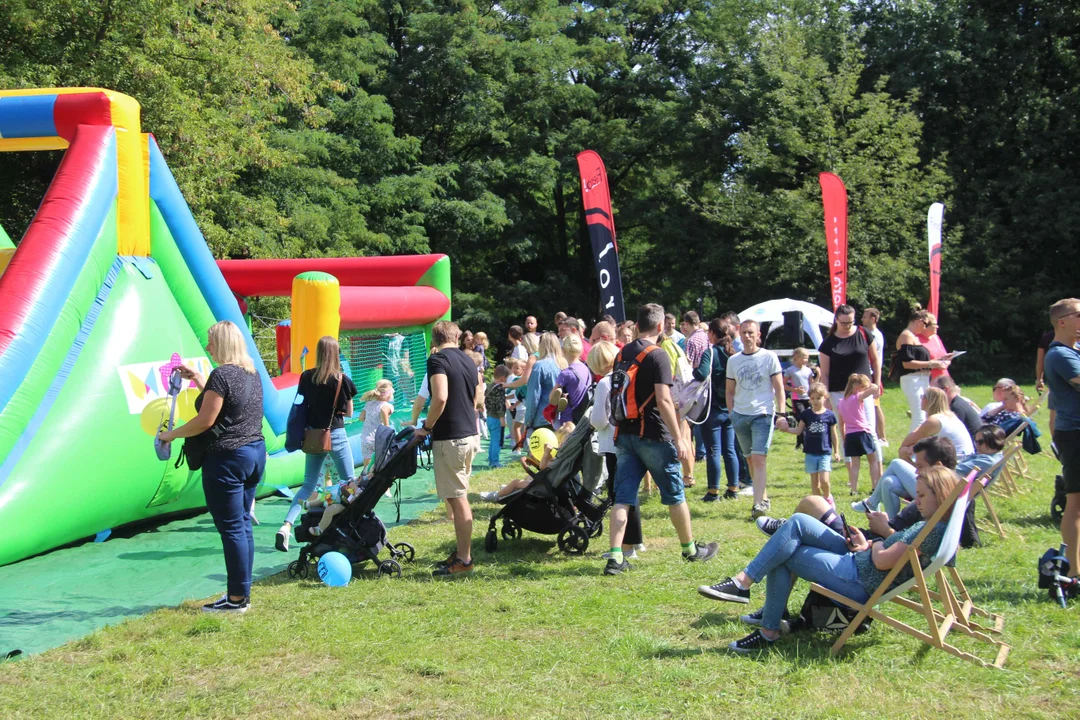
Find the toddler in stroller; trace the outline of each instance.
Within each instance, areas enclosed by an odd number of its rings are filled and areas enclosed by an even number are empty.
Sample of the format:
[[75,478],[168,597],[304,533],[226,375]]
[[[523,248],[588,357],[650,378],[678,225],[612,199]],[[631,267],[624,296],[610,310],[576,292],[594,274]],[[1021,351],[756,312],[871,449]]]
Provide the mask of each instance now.
[[[289,578],[307,578],[313,564],[325,553],[335,551],[345,555],[353,564],[371,561],[376,563],[380,575],[401,576],[401,560],[412,562],[415,558],[415,549],[408,543],[389,544],[385,525],[373,510],[385,492],[394,487],[396,481],[410,477],[417,471],[419,448],[422,438],[415,437],[415,429],[410,426],[395,434],[392,428],[380,425],[376,432],[372,470],[366,481],[355,485],[357,493],[327,506],[311,506],[294,530],[296,542],[304,543],[297,560],[288,566]],[[379,555],[385,547],[392,557],[379,561]],[[400,490],[395,497],[400,519]],[[333,510],[328,520],[325,516]]]
[[[538,463],[531,455],[519,457],[520,461],[527,473],[534,467],[540,470],[546,469],[550,464],[556,455],[558,448],[573,431],[576,426],[571,422],[566,422],[555,432],[556,444],[545,444],[542,456]],[[481,493],[479,498],[486,502],[501,502],[515,492],[527,488],[533,481],[532,476],[525,478],[519,478],[503,486],[499,490]]]
[[596,497],[595,491],[602,477],[589,477],[584,480],[580,477],[586,453],[591,451],[593,429],[588,422],[577,424],[560,445],[554,458],[549,458],[548,466],[536,472],[526,464],[526,470],[532,477],[525,487],[517,489],[503,497],[504,506],[491,518],[485,541],[485,550],[495,552],[498,542],[496,527],[498,520],[502,520],[501,534],[504,540],[520,538],[523,530],[549,535],[556,535],[559,548],[567,554],[583,554],[588,547],[589,539],[599,536],[603,531],[603,518],[610,506],[610,501]]

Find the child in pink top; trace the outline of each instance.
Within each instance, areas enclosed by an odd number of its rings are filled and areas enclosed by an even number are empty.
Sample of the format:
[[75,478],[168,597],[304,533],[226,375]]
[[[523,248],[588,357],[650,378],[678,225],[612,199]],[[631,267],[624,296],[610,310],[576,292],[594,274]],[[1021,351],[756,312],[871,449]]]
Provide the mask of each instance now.
[[844,396],[837,405],[837,410],[842,420],[845,432],[844,445],[844,454],[851,459],[848,467],[850,495],[858,495],[858,479],[861,466],[861,457],[866,455],[873,486],[881,474],[880,462],[876,454],[876,441],[873,424],[869,421],[864,401],[870,397],[877,397],[881,394],[878,386],[871,383],[869,377],[862,374],[854,373],[849,376]]

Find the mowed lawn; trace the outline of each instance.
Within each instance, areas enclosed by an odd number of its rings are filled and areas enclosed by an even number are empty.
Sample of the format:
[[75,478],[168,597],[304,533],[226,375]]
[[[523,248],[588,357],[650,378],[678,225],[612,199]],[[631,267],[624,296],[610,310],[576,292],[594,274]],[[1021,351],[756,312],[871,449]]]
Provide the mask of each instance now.
[[[665,510],[653,494],[643,504],[647,550],[624,577],[602,577],[606,533],[581,558],[562,555],[553,538],[526,533],[521,540],[501,541],[497,554],[484,553],[483,536],[494,507],[475,500],[474,577],[452,582],[431,581],[430,567],[451,550],[452,528],[437,512],[391,532],[391,540],[414,543],[418,558],[401,579],[374,579],[369,570],[343,590],[277,576],[254,587],[252,611],[241,617],[206,616],[194,602],[121,624],[35,657],[0,665],[0,718],[344,717],[415,718],[444,717],[695,717],[1078,717],[1080,705],[1080,603],[1061,610],[1036,587],[1037,558],[1060,538],[1048,515],[1056,466],[1047,457],[1028,457],[1034,475],[1029,494],[995,499],[1008,539],[990,533],[980,504],[979,515],[984,547],[960,552],[958,566],[978,604],[1005,615],[1004,638],[1013,648],[1004,670],[983,669],[926,646],[879,623],[833,659],[828,633],[789,635],[760,657],[729,655],[725,645],[749,632],[737,619],[744,608],[699,597],[695,588],[741,569],[765,539],[749,520],[750,499],[704,505],[705,466],[697,465],[698,486],[690,494],[696,538],[720,541],[720,554],[708,564],[683,563]],[[770,492],[775,514],[786,515],[809,488],[792,436],[777,436],[770,459]],[[907,428],[906,403],[897,387],[884,397],[893,457]],[[492,489],[519,473],[510,469],[474,474],[473,491]],[[992,650],[954,632],[953,641],[992,660]],[[845,477],[833,475],[838,506],[848,502]],[[971,388],[965,394],[980,402],[989,400],[990,387]],[[798,584],[790,608],[799,607],[807,586]],[[765,595],[762,585],[753,590],[754,609]],[[861,488],[870,490],[864,468]]]

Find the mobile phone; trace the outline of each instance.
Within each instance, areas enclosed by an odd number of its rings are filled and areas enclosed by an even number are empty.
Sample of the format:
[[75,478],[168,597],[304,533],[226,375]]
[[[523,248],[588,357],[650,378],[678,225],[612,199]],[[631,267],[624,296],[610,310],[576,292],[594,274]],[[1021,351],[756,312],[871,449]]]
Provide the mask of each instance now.
[[843,514],[841,514],[840,517],[842,524],[844,532],[845,539],[849,542],[851,542],[851,537],[850,528]]

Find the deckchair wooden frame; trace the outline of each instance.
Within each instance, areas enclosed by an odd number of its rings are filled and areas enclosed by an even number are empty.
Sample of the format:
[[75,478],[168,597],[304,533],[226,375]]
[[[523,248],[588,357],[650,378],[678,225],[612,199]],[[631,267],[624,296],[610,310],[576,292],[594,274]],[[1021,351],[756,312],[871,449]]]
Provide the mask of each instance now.
[[992,466],[983,471],[977,479],[973,491],[973,496],[981,497],[988,514],[994,524],[996,532],[1003,540],[1006,536],[1004,529],[997,515],[990,498],[990,489],[1003,471],[1011,456],[1019,452],[1021,446],[1013,445],[1004,452],[1002,458]]
[[[956,570],[950,567],[950,576],[959,589],[954,592],[943,572],[947,560],[936,558],[931,564],[936,579],[937,593],[929,589],[924,572],[919,562],[917,548],[947,512],[952,512],[954,504],[964,497],[964,507],[973,500],[971,495],[976,475],[973,471],[967,480],[959,483],[947,499],[927,522],[900,559],[865,603],[860,603],[814,583],[811,589],[856,610],[857,614],[830,649],[834,655],[840,651],[866,617],[870,617],[941,650],[980,666],[1002,668],[1011,647],[990,635],[999,633],[1005,622],[1000,616],[976,609]],[[994,660],[990,662],[946,642],[947,636],[954,629],[997,648]],[[917,629],[880,611],[877,607],[891,601],[921,614],[926,622],[927,632]],[[904,568],[910,568],[914,577],[893,590],[889,589],[893,581]],[[993,620],[993,627],[987,627],[971,621],[972,614]],[[918,593],[918,601],[903,597],[903,593],[912,590]],[[959,548],[957,532],[954,551]],[[934,607],[935,600],[941,607],[940,611]],[[957,521],[962,522],[962,511]]]
[[[1022,453],[1017,453],[1012,458],[1011,462],[1005,466],[1002,473],[1003,485],[1007,495],[1011,496],[1015,494],[1030,492],[1030,487],[1026,484],[1020,486],[1017,482],[1017,477],[1022,478],[1027,481],[1032,481],[1036,479],[1030,473],[1030,468]],[[1020,423],[1009,436],[1006,440],[1005,448],[1009,449],[1012,444],[1020,446],[1022,442],[1021,434],[1026,425],[1026,421]],[[1040,411],[1048,392],[1043,392],[1028,411],[1026,417],[1030,420]]]

